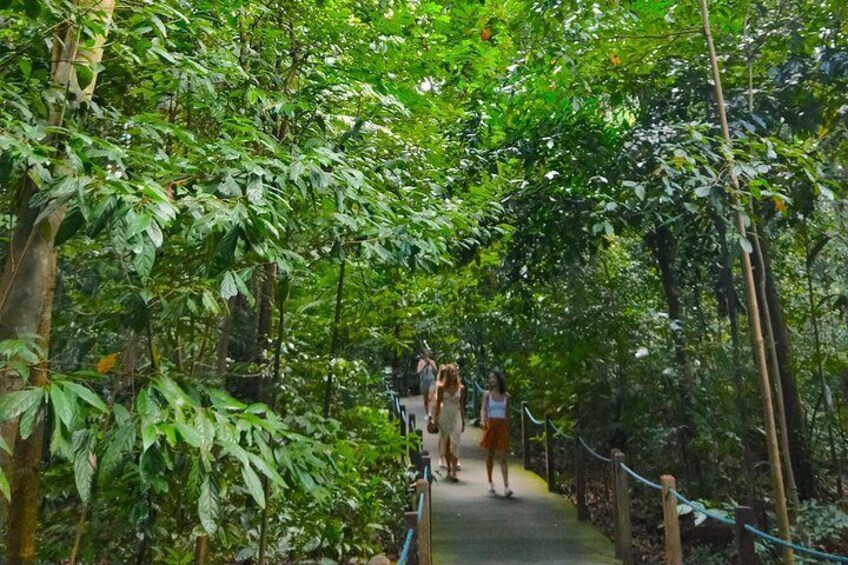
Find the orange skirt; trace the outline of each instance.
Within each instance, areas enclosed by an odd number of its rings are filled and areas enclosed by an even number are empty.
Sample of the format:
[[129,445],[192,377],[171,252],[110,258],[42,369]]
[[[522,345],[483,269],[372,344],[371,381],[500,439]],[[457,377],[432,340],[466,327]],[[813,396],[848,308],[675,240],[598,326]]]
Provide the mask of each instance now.
[[508,419],[490,418],[487,425],[484,435],[479,445],[488,450],[501,450],[505,451],[509,450],[510,443],[509,424]]

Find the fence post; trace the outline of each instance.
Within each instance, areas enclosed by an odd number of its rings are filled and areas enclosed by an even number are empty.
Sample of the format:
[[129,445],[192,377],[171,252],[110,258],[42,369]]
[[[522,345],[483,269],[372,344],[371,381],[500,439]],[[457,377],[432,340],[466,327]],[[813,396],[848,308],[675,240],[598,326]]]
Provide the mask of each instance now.
[[418,518],[416,509],[415,510],[405,512],[404,517],[404,523],[405,527],[404,532],[404,537],[409,529],[413,529],[413,537],[410,549],[410,562],[415,562],[412,558],[413,552],[417,554],[416,548],[418,533]]
[[615,555],[619,559],[622,555],[620,539],[620,518],[618,510],[618,506],[619,502],[617,494],[617,484],[618,466],[615,461],[615,455],[617,450],[613,449],[610,453],[609,473],[610,479],[610,509],[612,516],[614,529],[613,536]]
[[580,444],[580,430],[575,430],[574,445],[575,485],[578,521],[588,521],[590,518],[589,510],[586,501],[586,489],[587,485],[585,452]]
[[738,565],[757,565],[758,561],[755,550],[754,535],[744,527],[748,524],[754,525],[755,519],[755,515],[754,511],[751,507],[743,506],[738,506],[735,511],[735,536],[737,545]]
[[629,483],[627,474],[620,466],[625,463],[625,454],[619,450],[614,450],[612,459],[615,472],[616,486],[617,510],[619,529],[619,542],[622,561],[623,565],[633,565],[634,561],[632,543],[632,529],[630,511],[630,502]]
[[546,480],[549,492],[554,492],[556,488],[555,483],[555,466],[553,444],[554,437],[553,426],[549,415],[547,413],[544,420],[545,436],[546,473]]
[[680,534],[679,521],[677,510],[677,502],[671,490],[676,490],[676,481],[674,477],[670,475],[661,475],[665,547],[666,561],[667,565],[683,565],[683,557]]
[[204,534],[197,536],[195,547],[195,556],[194,565],[204,565],[206,560],[207,553],[208,547],[208,536]]
[[431,535],[430,494],[430,482],[423,479],[419,479],[416,484],[418,493],[423,494],[424,498],[423,509],[417,532],[418,544],[419,565],[430,565],[431,561]]
[[405,406],[401,405],[399,409],[400,430],[401,436],[406,436],[408,431],[407,427],[407,423],[406,410]]
[[527,401],[521,401],[521,431],[522,439],[523,461],[524,469],[526,470],[530,469],[530,445],[526,412],[527,412]]
[[415,437],[414,445],[410,446],[410,459],[413,467],[419,471],[419,476],[423,477],[423,469],[421,466],[421,459],[424,453],[423,434],[421,430],[415,429],[414,428],[413,433]]

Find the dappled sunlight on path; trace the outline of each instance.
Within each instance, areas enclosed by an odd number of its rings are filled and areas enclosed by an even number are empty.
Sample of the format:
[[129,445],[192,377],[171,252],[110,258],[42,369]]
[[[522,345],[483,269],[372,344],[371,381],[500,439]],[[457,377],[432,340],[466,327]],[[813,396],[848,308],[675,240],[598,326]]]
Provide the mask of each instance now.
[[[575,508],[564,497],[549,493],[543,479],[523,468],[516,460],[510,466],[510,485],[515,494],[513,498],[504,498],[499,469],[495,469],[495,485],[500,495],[495,496],[488,493],[485,471],[485,452],[478,446],[482,433],[479,428],[468,427],[463,435],[460,456],[462,467],[458,483],[447,482],[444,469],[438,469],[437,436],[425,432],[425,448],[431,453],[436,479],[432,493],[434,565],[579,564],[615,564],[612,543],[590,525],[578,521]],[[407,408],[423,426],[423,405],[420,397],[403,399]]]

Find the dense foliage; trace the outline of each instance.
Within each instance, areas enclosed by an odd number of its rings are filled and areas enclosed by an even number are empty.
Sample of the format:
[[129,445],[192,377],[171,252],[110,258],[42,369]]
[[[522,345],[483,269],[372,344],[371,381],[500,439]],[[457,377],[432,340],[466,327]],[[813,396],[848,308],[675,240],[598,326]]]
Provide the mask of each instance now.
[[[2,506],[7,550],[24,562],[66,559],[183,563],[208,541],[211,561],[362,558],[392,546],[405,500],[404,444],[383,413],[377,377],[385,364],[406,372],[422,343],[429,344],[438,360],[458,359],[468,380],[503,366],[513,393],[554,414],[565,428],[580,427],[599,447],[620,447],[645,472],[673,472],[689,491],[717,508],[735,499],[771,505],[761,407],[739,257],[750,254],[761,299],[776,401],[783,410],[792,513],[799,540],[836,550],[845,534],[843,473],[848,442],[848,247],[845,242],[848,124],[848,8],[843,1],[798,2],[718,0],[711,5],[733,146],[722,139],[698,3],[673,1],[493,0],[165,0],[158,2],[95,0],[0,0],[0,252],[1,490],[14,504]],[[743,214],[748,233],[735,230],[734,214]]]

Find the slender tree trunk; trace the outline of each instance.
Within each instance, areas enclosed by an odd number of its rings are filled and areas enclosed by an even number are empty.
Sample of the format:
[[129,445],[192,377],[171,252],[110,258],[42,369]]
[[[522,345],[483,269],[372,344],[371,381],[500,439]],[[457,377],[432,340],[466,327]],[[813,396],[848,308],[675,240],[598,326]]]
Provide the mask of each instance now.
[[806,265],[805,274],[806,278],[811,322],[813,329],[815,365],[820,388],[820,392],[824,402],[824,407],[828,440],[832,466],[836,474],[838,499],[842,499],[843,495],[842,471],[836,447],[834,431],[834,418],[832,400],[824,373],[818,310],[813,283],[811,268],[816,256],[811,252],[807,243],[806,248]]
[[786,476],[786,483],[789,499],[796,508],[800,502],[796,484],[790,445],[790,436],[787,421],[783,388],[780,376],[781,372],[771,317],[766,279],[764,275],[766,271],[763,256],[761,239],[755,223],[752,221],[751,227],[753,238],[754,255],[757,262],[754,273],[758,283],[759,298],[762,305],[762,320],[768,351],[769,369],[773,379],[774,388],[776,397],[777,419],[780,431],[780,444]]
[[335,313],[332,334],[330,356],[330,363],[326,380],[324,400],[324,409],[323,413],[325,418],[329,417],[330,412],[333,382],[333,363],[339,350],[340,338],[340,327],[342,311],[344,286],[346,266],[346,260],[342,259],[340,264],[335,306]]
[[[57,267],[57,255],[54,245],[55,236],[66,211],[63,206],[41,219],[44,208],[31,205],[40,188],[27,176],[22,188],[12,240],[0,278],[0,341],[28,334],[37,334],[46,356],[50,340],[51,314]],[[27,565],[35,561],[39,502],[39,484],[44,428],[43,415],[39,415],[38,422],[30,437],[15,440],[11,465],[11,500],[6,531],[6,559],[8,563]],[[61,127],[65,113],[71,104],[84,104],[90,100],[95,86],[96,68],[102,58],[105,35],[96,36],[92,42],[81,43],[79,28],[71,23],[58,27],[53,39],[51,76],[54,99],[59,100],[50,107],[48,123],[50,127]],[[78,0],[77,5],[91,8],[90,16],[109,24],[114,8],[114,0]],[[17,375],[4,374],[3,390],[14,390],[24,384]],[[34,384],[41,387],[47,383],[45,359],[34,373]],[[80,67],[87,67],[93,78],[83,89],[76,75]],[[61,138],[55,134],[48,142],[58,149],[61,145]],[[54,174],[73,174],[59,166]]]
[[755,276],[764,278],[767,296],[766,308],[768,308],[779,371],[775,377],[780,379],[783,396],[783,407],[787,425],[790,454],[797,491],[800,499],[807,499],[815,496],[816,480],[808,439],[805,430],[805,419],[795,376],[791,348],[781,302],[779,290],[773,276],[770,262],[769,243],[761,232],[756,241],[760,244],[754,247],[754,254],[759,253],[756,262]]
[[721,285],[726,305],[726,310],[729,320],[731,343],[732,370],[738,416],[740,424],[740,436],[742,441],[745,484],[745,489],[748,505],[754,507],[757,501],[755,484],[754,461],[751,444],[750,420],[743,383],[742,366],[742,348],[739,329],[739,307],[733,273],[732,262],[727,240],[727,228],[723,220],[719,215],[715,214],[713,219],[719,236],[719,241],[722,260],[720,272]]
[[[749,317],[759,373],[759,381],[764,413],[764,420],[774,493],[775,507],[779,523],[780,537],[787,541],[791,541],[791,528],[788,514],[782,468],[777,435],[766,354],[761,327],[759,306],[753,274],[751,259],[747,252],[743,252],[743,271],[745,278],[746,292],[749,309]],[[719,118],[725,143],[729,146],[732,144],[724,102],[719,65],[711,30],[707,0],[700,0],[700,5],[705,38],[707,44],[714,85]],[[734,197],[739,193],[739,182],[733,170],[732,152],[726,151]],[[747,237],[744,217],[737,211],[737,227],[742,237]],[[785,565],[794,564],[794,555],[791,549],[783,548],[783,560]]]
[[679,373],[676,377],[679,399],[679,427],[678,442],[682,460],[688,475],[695,480],[699,473],[693,462],[688,447],[694,435],[694,429],[691,417],[691,396],[689,391],[690,373],[685,343],[684,330],[685,314],[675,270],[676,243],[675,238],[667,226],[658,224],[654,229],[653,248],[660,272],[660,276],[666,300],[676,363]]

